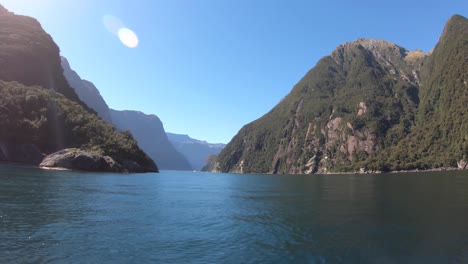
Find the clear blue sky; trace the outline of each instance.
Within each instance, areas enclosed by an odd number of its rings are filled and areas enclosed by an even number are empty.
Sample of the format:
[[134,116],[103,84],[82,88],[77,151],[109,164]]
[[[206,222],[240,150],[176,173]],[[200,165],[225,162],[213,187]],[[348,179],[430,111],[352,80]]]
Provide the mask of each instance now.
[[[278,103],[320,58],[332,52],[339,44],[362,37],[383,39],[394,42],[410,50],[419,48],[426,52],[435,45],[447,19],[454,14],[468,15],[468,0],[446,1],[376,1],[320,0],[316,1],[270,0],[26,0],[0,0],[5,7],[16,13],[36,17],[61,48],[61,52],[83,79],[93,81],[111,108],[137,110],[159,116],[168,132],[187,134],[197,139],[227,143],[242,126],[262,116]],[[139,40],[137,48],[128,48],[121,43],[118,37],[110,33],[103,24],[103,18],[106,14],[118,17],[126,27],[134,31]]]

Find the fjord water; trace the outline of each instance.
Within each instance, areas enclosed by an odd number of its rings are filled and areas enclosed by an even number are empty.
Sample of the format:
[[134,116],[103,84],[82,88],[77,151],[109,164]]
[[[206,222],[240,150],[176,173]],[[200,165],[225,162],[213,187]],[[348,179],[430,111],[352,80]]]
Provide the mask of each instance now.
[[468,171],[368,175],[249,175],[217,174],[193,172],[163,171],[159,174],[114,174],[61,171],[46,171],[34,168],[0,165],[0,263],[250,263],[468,263]]

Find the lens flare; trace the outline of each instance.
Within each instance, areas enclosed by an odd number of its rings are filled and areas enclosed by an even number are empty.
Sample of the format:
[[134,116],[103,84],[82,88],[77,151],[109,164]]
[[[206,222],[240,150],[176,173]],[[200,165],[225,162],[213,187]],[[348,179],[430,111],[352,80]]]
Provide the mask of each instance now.
[[124,45],[130,48],[136,48],[138,45],[139,41],[137,35],[131,30],[127,28],[121,28],[118,30],[118,34],[119,38]]
[[115,35],[119,35],[118,34],[119,29],[123,28],[124,26],[121,20],[117,17],[110,15],[104,15],[102,19],[102,21],[106,29],[111,33]]

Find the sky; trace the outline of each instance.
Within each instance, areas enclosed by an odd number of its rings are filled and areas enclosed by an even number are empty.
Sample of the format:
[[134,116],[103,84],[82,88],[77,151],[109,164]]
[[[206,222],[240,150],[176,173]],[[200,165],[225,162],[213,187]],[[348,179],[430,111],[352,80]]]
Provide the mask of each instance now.
[[257,119],[272,109],[315,64],[320,58],[329,54],[339,45],[362,37],[388,40],[410,50],[420,49],[427,53],[435,46],[445,23],[454,13],[468,17],[468,0],[434,1],[306,0],[85,0],[0,0],[1,4],[14,13],[35,17],[60,47],[62,56],[67,58],[71,66],[81,77],[94,83],[110,107],[119,110],[135,110],[157,115],[162,121],[167,132],[186,134],[194,138],[214,143],[227,143],[244,125]]

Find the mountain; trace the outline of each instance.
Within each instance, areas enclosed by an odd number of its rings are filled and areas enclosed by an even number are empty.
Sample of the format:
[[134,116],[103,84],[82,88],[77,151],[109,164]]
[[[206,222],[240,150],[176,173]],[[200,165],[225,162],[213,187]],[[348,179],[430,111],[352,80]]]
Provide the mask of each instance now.
[[62,73],[61,63],[59,53],[59,48],[55,43],[50,35],[45,32],[38,21],[31,17],[16,15],[10,12],[0,5],[0,23],[1,27],[0,36],[0,56],[3,67],[0,68],[0,79],[7,82],[14,81],[21,83],[27,86],[32,86],[36,85],[48,89],[50,89],[62,94],[71,100],[81,103],[74,90],[70,88]]
[[456,15],[448,21],[436,47],[428,55],[419,50],[409,51],[393,43],[382,40],[361,39],[341,45],[329,55],[324,57],[297,83],[286,97],[269,112],[257,120],[245,125],[217,157],[213,171],[251,173],[283,173],[300,174],[355,171],[390,171],[462,166],[468,157],[468,92],[467,88],[468,58],[468,23],[466,18]]
[[216,164],[218,155],[214,154],[213,154],[211,155],[210,155],[206,158],[205,163],[201,169],[201,171],[205,172],[216,171]]
[[63,75],[58,47],[37,21],[30,17],[15,15],[4,8],[0,4],[0,60],[3,65],[0,69],[0,161],[19,162],[38,165],[44,156],[67,148],[77,150],[69,155],[73,160],[75,153],[80,153],[80,157],[84,157],[89,154],[93,156],[96,162],[106,162],[114,164],[112,170],[125,171],[133,171],[134,167],[139,171],[158,171],[157,165],[139,148],[135,141],[129,133],[116,131],[113,127],[100,119],[80,100]]
[[101,118],[109,123],[113,123],[110,116],[110,109],[98,90],[92,82],[83,79],[73,70],[72,70],[68,61],[65,57],[61,57],[61,65],[63,69],[63,73],[70,86],[74,89],[80,99],[85,102],[87,106],[93,109]]
[[160,169],[169,170],[193,170],[186,158],[175,150],[168,140],[162,124],[158,117],[154,115],[147,115],[141,112],[128,110],[124,111],[119,111],[110,109],[98,90],[92,82],[82,79],[70,66],[66,58],[62,57],[62,62],[63,72],[70,86],[75,90],[79,97],[84,103],[95,111],[104,120],[123,131],[127,130],[130,131],[137,141],[139,146],[158,164]]
[[192,167],[183,155],[176,151],[168,139],[162,123],[156,115],[148,115],[141,112],[125,110],[126,111],[119,111],[111,109],[111,117],[115,126],[121,130],[129,130],[134,136],[143,150],[158,164],[160,169],[167,170],[192,170]]
[[206,160],[210,155],[217,154],[224,148],[225,144],[218,143],[218,144],[209,143],[205,141],[202,141],[191,138],[187,135],[183,135],[170,133],[166,133],[169,140],[175,148],[179,153],[183,154],[190,164],[192,168],[200,171],[205,164]]

